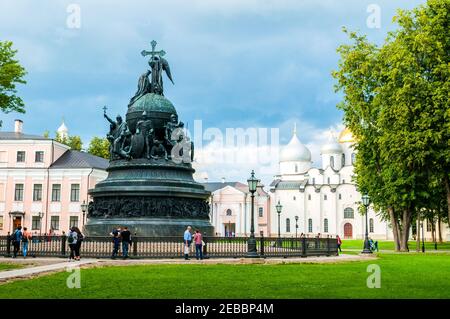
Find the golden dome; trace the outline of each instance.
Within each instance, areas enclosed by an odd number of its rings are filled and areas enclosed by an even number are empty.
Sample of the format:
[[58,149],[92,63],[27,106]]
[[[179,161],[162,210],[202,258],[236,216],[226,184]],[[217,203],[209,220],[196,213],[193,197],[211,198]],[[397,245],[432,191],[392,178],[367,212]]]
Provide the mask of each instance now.
[[353,143],[356,141],[352,133],[349,128],[346,127],[340,134],[339,137],[339,143],[346,143],[348,142]]

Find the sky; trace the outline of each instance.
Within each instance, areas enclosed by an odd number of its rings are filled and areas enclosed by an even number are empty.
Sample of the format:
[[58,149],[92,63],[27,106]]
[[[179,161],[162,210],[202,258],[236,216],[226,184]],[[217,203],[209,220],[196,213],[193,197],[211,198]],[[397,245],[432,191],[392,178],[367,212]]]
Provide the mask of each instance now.
[[[147,60],[139,54],[144,49],[149,50],[151,39],[158,42],[156,49],[163,49],[169,62],[175,86],[165,79],[165,96],[176,106],[179,117],[201,140],[196,146],[196,176],[208,176],[208,181],[217,181],[223,177],[229,181],[245,181],[252,168],[267,185],[277,172],[277,144],[284,145],[290,140],[295,122],[299,139],[311,149],[314,166],[320,166],[320,148],[330,137],[330,130],[337,132],[342,129],[342,112],[335,108],[343,96],[334,92],[331,72],[336,69],[339,58],[335,48],[348,41],[342,30],[343,26],[367,35],[369,40],[379,44],[395,26],[391,21],[398,8],[410,9],[424,2],[412,0],[304,0],[225,0],[103,1],[1,0],[0,5],[0,39],[13,41],[19,61],[27,70],[27,84],[18,86],[18,93],[26,103],[26,114],[0,114],[3,124],[2,131],[13,131],[13,121],[17,118],[24,120],[24,132],[31,134],[41,134],[48,130],[53,136],[63,118],[71,135],[80,135],[86,148],[92,136],[105,136],[109,126],[102,116],[102,106],[107,105],[109,115],[125,114],[128,101],[135,93],[139,76],[147,70]],[[279,130],[271,144],[274,148],[268,153],[268,147],[257,142],[244,145],[224,145],[216,140],[205,138],[205,130],[220,132],[225,136],[226,129],[272,128]],[[234,157],[247,153],[240,161],[205,160],[206,155],[217,149]],[[251,162],[256,157],[268,154],[270,160]],[[202,132],[193,131],[195,121],[201,121]]]

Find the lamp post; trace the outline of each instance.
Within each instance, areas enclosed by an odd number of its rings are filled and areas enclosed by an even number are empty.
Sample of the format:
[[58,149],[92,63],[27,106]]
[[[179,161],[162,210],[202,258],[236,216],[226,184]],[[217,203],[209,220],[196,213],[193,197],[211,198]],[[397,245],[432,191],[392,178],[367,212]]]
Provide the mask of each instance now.
[[365,208],[365,233],[364,248],[362,252],[364,254],[371,254],[372,252],[370,249],[368,235],[368,207],[370,204],[370,197],[366,194],[365,193],[362,197],[362,202]]
[[280,217],[282,209],[282,204],[281,206],[280,201],[278,201],[277,205],[275,207],[278,214],[278,244],[280,248],[282,245],[281,239],[280,222]]
[[87,205],[84,199],[83,202],[80,206],[81,206],[81,208],[83,215],[82,225],[84,228],[85,220],[85,215],[88,205],[88,203]]
[[298,232],[298,221],[299,217],[297,216],[295,216],[296,226],[296,233],[295,237],[297,238]]
[[44,213],[43,212],[39,212],[38,215],[40,219],[39,224],[39,236],[43,235],[42,234],[41,229],[42,231],[42,219],[44,215]]
[[424,218],[421,219],[422,236],[422,250],[423,254],[425,252],[424,237],[424,229],[423,220]]
[[247,257],[254,258],[259,257],[257,253],[256,242],[254,231],[254,194],[256,191],[259,181],[255,176],[254,171],[252,170],[250,178],[247,180],[250,193],[251,193],[251,221],[250,236],[248,240],[248,248]]

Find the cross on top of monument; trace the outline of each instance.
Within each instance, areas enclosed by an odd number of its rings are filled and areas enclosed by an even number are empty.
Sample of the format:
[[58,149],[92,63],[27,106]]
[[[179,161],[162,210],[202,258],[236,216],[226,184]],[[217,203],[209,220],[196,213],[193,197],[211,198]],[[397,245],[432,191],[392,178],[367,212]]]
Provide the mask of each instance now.
[[151,41],[152,51],[147,51],[145,50],[141,51],[141,55],[145,57],[145,56],[150,55],[153,59],[153,56],[157,55],[161,57],[165,55],[167,53],[163,50],[157,51],[155,51],[155,49],[157,42],[154,40]]

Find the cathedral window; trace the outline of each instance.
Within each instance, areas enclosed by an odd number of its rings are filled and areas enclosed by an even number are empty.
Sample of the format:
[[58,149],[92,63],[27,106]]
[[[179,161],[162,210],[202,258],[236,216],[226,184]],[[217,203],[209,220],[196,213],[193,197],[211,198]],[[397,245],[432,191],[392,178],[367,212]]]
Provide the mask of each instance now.
[[331,156],[330,159],[330,164],[331,168],[334,168],[334,156]]
[[290,220],[288,217],[286,220],[286,232],[289,233],[290,231]]
[[328,233],[328,220],[326,217],[324,220],[324,232],[327,233]]
[[311,233],[313,232],[313,228],[312,219],[308,219],[308,232]]
[[373,218],[370,218],[369,221],[369,232],[372,233],[374,232],[374,222]]
[[327,178],[327,183],[330,184],[330,177]]
[[352,165],[354,165],[356,160],[356,155],[357,154],[353,153],[351,155],[351,161]]
[[263,208],[261,207],[258,209],[259,217],[263,217]]
[[353,219],[354,217],[354,210],[352,208],[348,207],[344,209],[344,218]]
[[324,200],[327,200],[327,195],[325,193],[324,198]]
[[345,166],[345,154],[342,154],[342,166]]
[[340,200],[342,199],[342,195],[340,193],[338,196],[339,201]]
[[311,196],[312,195],[308,194],[308,200],[311,200]]
[[299,165],[295,164],[295,173],[298,173],[298,166]]

